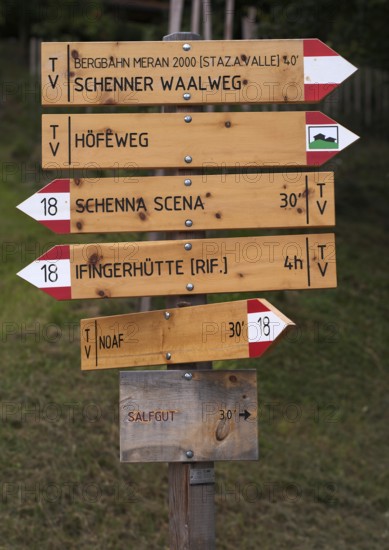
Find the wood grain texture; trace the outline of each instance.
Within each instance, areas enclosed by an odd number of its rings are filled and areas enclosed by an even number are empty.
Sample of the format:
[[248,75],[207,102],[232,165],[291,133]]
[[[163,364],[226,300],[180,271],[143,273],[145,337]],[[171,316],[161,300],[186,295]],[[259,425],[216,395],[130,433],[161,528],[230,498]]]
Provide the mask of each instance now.
[[[42,165],[44,169],[85,168],[89,169],[106,168],[205,168],[220,169],[224,167],[253,170],[257,167],[278,166],[300,167],[308,165],[306,147],[306,112],[223,112],[219,113],[193,113],[191,123],[185,123],[185,113],[142,114],[51,114],[42,116]],[[184,160],[188,155],[192,159],[189,164]]]
[[[122,462],[195,462],[225,460],[254,460],[258,459],[257,398],[256,371],[199,371],[193,370],[191,380],[184,379],[184,371],[120,372],[120,454]],[[187,458],[186,451],[193,451],[193,457]]]
[[[244,237],[220,239],[198,239],[190,241],[170,241],[90,244],[70,245],[71,298],[106,298],[155,295],[192,294],[314,288],[331,288],[336,286],[336,267],[334,234],[322,234],[256,237]],[[194,284],[192,291],[187,288],[187,284]],[[184,248],[188,242],[191,246],[190,251]]]
[[[275,40],[197,41],[182,39],[181,41],[165,42],[104,42],[42,43],[42,105],[83,105],[104,104],[108,105],[123,104],[136,106],[156,104],[263,103],[277,102],[286,103],[304,103],[304,75],[303,40]],[[184,43],[189,41],[191,49],[186,52],[183,48]],[[165,81],[172,82],[171,90],[163,86]],[[186,100],[182,97],[186,91],[192,96]]]
[[86,233],[101,232],[102,226],[105,232],[175,231],[185,230],[185,223],[189,218],[192,222],[191,231],[225,229],[310,227],[331,226],[335,225],[334,184],[334,172],[316,172],[240,174],[191,176],[191,186],[184,185],[185,176],[172,176],[84,179],[70,180],[70,232],[75,233]]
[[[271,326],[266,336],[258,323],[258,319],[268,316],[267,312],[257,315],[257,319],[251,320],[248,316],[248,301],[244,300],[199,306],[169,309],[144,313],[138,313],[81,320],[81,368],[85,370],[130,367],[198,362],[214,360],[237,359],[258,356],[267,351],[268,342],[275,342],[295,324],[266,300],[262,299],[259,303],[268,308],[278,319],[272,317]],[[255,355],[249,342],[255,337],[257,342],[267,342]],[[166,353],[170,353],[170,360],[166,359]]]
[[[207,500],[201,499],[200,494],[203,488],[202,486],[192,486],[189,482],[191,471],[202,463],[192,463],[188,464],[170,462],[168,466],[168,474],[169,492],[168,496],[169,510],[169,537],[171,550],[180,550],[184,548],[201,548],[206,547],[213,550],[215,546],[215,518],[214,485],[212,485],[212,497]],[[203,305],[207,303],[207,296],[203,294],[196,294],[182,301],[181,296],[170,296],[166,298],[166,306],[185,307],[196,304]],[[173,32],[163,38],[164,42],[170,42],[178,40],[189,41],[200,41],[200,35],[193,33],[177,33]],[[175,232],[171,234],[172,239],[178,240],[182,238],[206,238],[205,232],[195,233],[191,231],[185,233]],[[191,363],[191,367],[195,370],[200,369],[204,370],[213,369],[210,361],[201,363]],[[166,106],[162,107],[166,111],[182,112],[182,108],[178,106]],[[173,370],[181,370],[186,369],[187,365],[177,364],[167,367]],[[177,171],[177,174],[191,176],[195,174],[194,170]],[[185,107],[190,113],[199,112],[202,107]],[[205,466],[214,472],[214,462],[207,462]]]

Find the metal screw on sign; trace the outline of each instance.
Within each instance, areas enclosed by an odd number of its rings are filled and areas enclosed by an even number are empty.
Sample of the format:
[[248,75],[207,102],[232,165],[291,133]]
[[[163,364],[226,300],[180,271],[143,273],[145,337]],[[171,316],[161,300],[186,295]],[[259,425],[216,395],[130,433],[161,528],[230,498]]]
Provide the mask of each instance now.
[[194,289],[194,285],[192,283],[188,283],[186,286],[186,288],[188,291],[192,291]]
[[192,244],[190,243],[186,243],[184,246],[184,247],[186,251],[190,251],[192,248]]
[[170,318],[171,314],[169,312],[165,312],[164,315],[165,319],[168,320]]
[[167,352],[165,356],[167,360],[170,360],[172,356],[171,357],[171,353]]
[[190,164],[192,161],[192,157],[188,155],[184,157],[184,159],[187,164]]
[[191,380],[193,376],[192,373],[188,373],[188,372],[184,374],[184,378],[189,381],[190,380]]
[[195,453],[191,450],[189,450],[185,452],[186,456],[186,457],[190,459],[193,458],[194,454]]
[[186,43],[184,44],[183,45],[183,50],[185,51],[189,51],[191,48],[190,44]]
[[184,100],[189,100],[191,98],[191,94],[189,93],[184,93],[183,96]]
[[186,123],[190,123],[192,121],[192,117],[188,115],[184,117],[184,119]]
[[185,221],[185,226],[188,227],[192,227],[193,223],[193,221],[189,219]]
[[192,184],[192,180],[190,179],[185,179],[184,181],[184,185],[187,186],[191,186]]

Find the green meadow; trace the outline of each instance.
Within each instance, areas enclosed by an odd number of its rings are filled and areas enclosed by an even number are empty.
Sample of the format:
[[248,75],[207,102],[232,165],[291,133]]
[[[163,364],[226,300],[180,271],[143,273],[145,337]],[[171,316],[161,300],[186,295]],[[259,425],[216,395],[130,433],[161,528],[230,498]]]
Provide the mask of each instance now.
[[335,142],[330,142],[325,140],[319,139],[309,143],[309,149],[338,149],[339,147],[337,143]]
[[[259,433],[260,460],[256,462],[228,462],[216,464],[217,547],[222,550],[293,549],[380,550],[389,546],[388,435],[388,282],[388,142],[363,135],[361,140],[340,154],[331,166],[335,171],[338,288],[334,289],[260,293],[254,294],[267,299],[296,323],[297,327],[264,358],[214,363],[214,369],[256,369],[258,373]],[[167,464],[120,464],[119,457],[118,400],[118,371],[80,372],[79,322],[81,318],[137,311],[138,301],[129,299],[58,302],[17,277],[16,273],[54,244],[139,239],[141,235],[94,235],[83,237],[54,235],[14,207],[53,178],[40,171],[40,108],[38,86],[26,78],[22,68],[3,52],[2,72],[16,83],[0,106],[1,199],[0,204],[1,249],[0,280],[1,303],[0,448],[0,549],[76,548],[157,550],[168,548]],[[227,301],[255,295],[211,295],[210,301]],[[153,308],[164,307],[162,297],[154,301]]]

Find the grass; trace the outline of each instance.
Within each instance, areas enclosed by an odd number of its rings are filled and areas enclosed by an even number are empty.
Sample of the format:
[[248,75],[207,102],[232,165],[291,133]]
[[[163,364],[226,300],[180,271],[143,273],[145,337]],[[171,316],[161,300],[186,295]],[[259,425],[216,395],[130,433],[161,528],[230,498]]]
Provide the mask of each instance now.
[[334,142],[330,142],[323,140],[319,139],[309,143],[309,149],[338,149],[339,147],[338,143]]
[[[252,463],[230,462],[216,464],[217,543],[219,549],[381,549],[389,545],[388,448],[387,428],[388,390],[386,325],[388,312],[387,249],[388,143],[365,138],[340,155],[334,166],[337,198],[337,247],[338,289],[266,293],[265,297],[296,322],[299,328],[263,359],[216,363],[215,368],[255,368],[258,372],[260,448],[261,460]],[[168,548],[167,467],[162,464],[119,464],[118,371],[80,373],[79,319],[98,314],[105,315],[136,310],[134,300],[58,302],[19,279],[14,274],[50,246],[58,243],[80,242],[80,238],[56,236],[15,209],[16,205],[52,178],[39,172],[39,108],[33,98],[24,101],[18,92],[0,106],[2,168],[0,214],[2,242],[0,272],[1,309],[0,464],[1,477],[0,522],[0,549],[42,548],[161,549]],[[3,57],[2,70],[15,82],[25,82],[23,70]],[[210,297],[218,301],[243,298],[237,294]],[[92,238],[103,241],[103,234]]]

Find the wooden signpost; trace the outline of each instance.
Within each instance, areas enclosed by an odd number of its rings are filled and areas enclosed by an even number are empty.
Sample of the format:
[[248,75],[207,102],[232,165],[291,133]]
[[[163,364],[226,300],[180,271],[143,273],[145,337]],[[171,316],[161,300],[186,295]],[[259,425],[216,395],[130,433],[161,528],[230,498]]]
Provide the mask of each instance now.
[[172,241],[112,243],[55,246],[17,274],[57,299],[108,298],[154,295],[195,294],[268,290],[322,288],[336,287],[336,267],[334,234],[320,234],[258,237],[245,237],[218,239],[203,239]]
[[319,101],[355,72],[356,68],[318,39],[289,40],[189,41],[157,42],[100,42],[42,43],[42,103],[47,106],[54,105],[135,105],[246,103],[311,103]]
[[[225,229],[326,227],[335,225],[333,172],[298,172],[295,168],[321,166],[359,137],[320,112],[196,112],[194,105],[236,103],[310,103],[319,101],[357,69],[319,40],[200,41],[198,34],[178,33],[165,37],[163,42],[51,43],[42,45],[42,104],[46,106],[99,105],[181,105],[180,112],[101,114],[48,114],[42,116],[42,165],[45,170],[67,170],[68,179],[56,179],[17,207],[56,233],[176,231],[171,241],[57,245],[17,274],[58,300],[167,295],[181,295],[174,305],[190,306],[196,299],[204,304],[206,293],[336,287],[335,235],[321,234],[216,238],[195,237],[194,231]],[[206,361],[258,357],[294,325],[291,321],[264,299],[252,299],[239,301],[81,320],[81,353],[83,370],[168,364],[169,371],[123,372],[120,377],[120,450],[122,462],[168,461],[171,548],[214,548],[214,503],[202,500],[202,485],[215,483],[213,460],[257,460],[257,374],[252,371],[211,371]],[[181,168],[176,176],[87,179],[72,177],[71,169],[106,169]],[[186,171],[201,167],[202,176]]]
[[280,336],[285,334],[294,324],[266,300],[252,299],[238,301],[141,313],[129,314],[81,320],[81,369],[88,370],[110,368],[133,367],[244,358],[261,356]]
[[229,460],[258,460],[257,394],[256,371],[251,370],[211,371],[190,370],[186,371],[120,372],[120,403],[119,407],[120,429],[120,458],[122,462],[189,462]]
[[44,169],[97,168],[203,168],[221,169],[226,166],[241,169],[275,166],[286,166],[292,168],[310,166],[320,166],[356,140],[358,136],[320,112],[217,112],[213,113],[193,113],[189,115],[184,113],[132,114],[51,114],[42,116],[42,165]]
[[19,205],[19,209],[57,233],[85,233],[100,232],[103,226],[105,232],[178,231],[188,227],[192,230],[262,228],[291,228],[331,226],[335,225],[333,172],[316,172],[237,174],[222,175],[172,176],[87,179],[56,179]]

